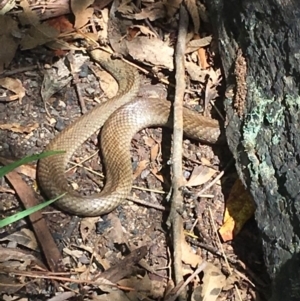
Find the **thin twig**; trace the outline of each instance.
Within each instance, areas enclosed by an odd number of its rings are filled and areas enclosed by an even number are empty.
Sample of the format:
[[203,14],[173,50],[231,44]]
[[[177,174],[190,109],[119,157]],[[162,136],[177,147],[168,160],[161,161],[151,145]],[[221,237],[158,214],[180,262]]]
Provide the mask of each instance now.
[[[174,259],[174,273],[176,286],[183,281],[183,277],[182,256],[181,243],[184,239],[183,228],[183,222],[180,213],[183,206],[183,200],[180,188],[183,184],[182,177],[182,154],[183,132],[183,100],[185,88],[185,74],[184,61],[185,45],[188,23],[188,15],[183,5],[181,5],[180,12],[180,17],[178,37],[176,48],[176,55],[175,59],[176,71],[176,84],[174,106],[174,120],[173,143],[173,164],[172,162],[173,174],[172,184],[173,190],[173,198],[171,206],[171,211],[169,217],[169,221],[171,224],[173,241]],[[186,292],[184,291],[185,287],[183,287],[178,296],[180,301],[186,300]]]
[[194,278],[196,276],[202,272],[206,267],[206,263],[204,260],[198,267],[193,274],[190,275],[178,290],[175,294],[164,300],[167,301],[175,301],[180,295],[180,294],[185,288]]
[[71,73],[73,78],[73,83],[75,87],[76,92],[81,110],[82,114],[84,114],[88,111],[87,110],[84,99],[83,99],[81,90],[79,82],[79,77],[78,73],[75,72],[74,64],[74,57],[73,55],[74,51],[71,51],[68,56],[68,57],[70,64]]

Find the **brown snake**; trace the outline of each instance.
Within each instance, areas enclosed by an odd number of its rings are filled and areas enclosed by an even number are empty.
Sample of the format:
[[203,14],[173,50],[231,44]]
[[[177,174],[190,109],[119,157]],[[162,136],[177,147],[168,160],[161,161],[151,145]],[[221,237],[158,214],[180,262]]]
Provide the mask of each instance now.
[[[51,141],[45,150],[65,150],[64,154],[51,156],[40,160],[38,166],[38,180],[41,188],[50,199],[66,193],[65,197],[55,202],[61,209],[72,214],[84,216],[97,216],[110,212],[120,204],[130,193],[132,185],[132,167],[130,157],[130,143],[134,134],[143,128],[151,126],[172,126],[170,118],[170,104],[167,100],[155,99],[141,99],[135,98],[138,92],[140,80],[136,69],[119,60],[111,60],[110,55],[99,50],[94,50],[89,53],[93,59],[114,76],[119,85],[118,95],[89,111],[67,127]],[[78,147],[83,143],[102,126],[101,145],[106,171],[106,184],[101,193],[88,196],[82,196],[71,189],[68,185],[65,170],[69,160]],[[184,109],[184,132],[191,138],[215,144],[220,137],[220,130],[219,123],[215,120],[204,117],[188,109]]]

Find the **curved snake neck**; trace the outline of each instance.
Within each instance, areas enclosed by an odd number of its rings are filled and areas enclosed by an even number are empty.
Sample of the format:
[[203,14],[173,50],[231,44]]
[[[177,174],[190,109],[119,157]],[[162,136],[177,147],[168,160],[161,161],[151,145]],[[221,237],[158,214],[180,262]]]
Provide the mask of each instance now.
[[[62,150],[66,153],[41,159],[38,165],[38,180],[41,188],[49,198],[57,197],[67,192],[65,196],[56,203],[61,209],[75,215],[88,216],[97,216],[110,212],[115,208],[129,195],[132,185],[132,169],[130,155],[130,143],[133,135],[142,128],[153,126],[170,126],[170,104],[167,100],[155,99],[135,99],[138,92],[140,81],[138,72],[132,67],[121,61],[111,60],[108,54],[100,50],[94,50],[89,53],[93,59],[114,76],[119,85],[118,94],[106,102],[95,107],[68,126],[51,141],[45,150]],[[68,161],[79,146],[83,144],[89,137],[102,127],[101,145],[106,171],[106,184],[101,193],[85,197],[72,190],[68,185],[65,171]],[[215,143],[221,137],[218,121],[201,116],[190,110],[184,108],[184,131],[189,137],[211,143]]]

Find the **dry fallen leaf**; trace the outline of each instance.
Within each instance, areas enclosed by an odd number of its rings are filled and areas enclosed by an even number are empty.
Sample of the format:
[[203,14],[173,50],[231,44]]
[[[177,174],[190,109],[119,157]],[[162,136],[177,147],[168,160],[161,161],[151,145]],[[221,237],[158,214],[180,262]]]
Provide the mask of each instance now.
[[151,162],[154,162],[157,158],[160,153],[160,144],[156,143],[152,148],[151,146],[150,154],[150,158]]
[[137,60],[143,63],[165,68],[170,69],[168,70],[173,70],[174,66],[173,62],[174,58],[174,48],[170,47],[168,43],[156,38],[150,38],[143,36],[139,36],[134,39],[126,44],[127,45],[129,54]]
[[18,26],[17,22],[10,17],[4,15],[0,15],[0,40],[1,44],[0,51],[0,72],[7,68],[14,57],[16,51],[18,46],[18,40],[13,36],[13,32],[17,33],[18,31]]
[[209,71],[209,79],[206,86],[205,93],[205,112],[210,101],[215,99],[218,95],[218,91],[217,88],[220,84],[222,79],[221,72],[221,70],[219,69],[215,70],[211,69]]
[[148,5],[140,11],[140,12],[133,15],[133,18],[137,20],[143,20],[148,19],[152,22],[158,19],[162,19],[165,18],[166,14],[165,6],[162,0],[157,2],[151,3],[152,4]]
[[194,28],[194,33],[198,33],[200,28],[200,17],[198,12],[198,8],[197,5],[196,0],[185,0],[185,3],[188,11],[190,15],[193,22]]
[[156,141],[152,138],[148,136],[143,136],[142,139],[143,139],[145,144],[150,147],[154,146],[156,143]]
[[204,276],[202,280],[202,285],[196,288],[195,289],[192,296],[192,300],[195,301],[213,301],[217,300],[218,297],[221,292],[223,287],[226,283],[226,278],[219,268],[208,262],[207,261],[204,271]]
[[138,165],[135,170],[133,175],[133,179],[135,179],[141,175],[139,174],[143,173],[141,172],[146,169],[149,163],[149,161],[147,160],[143,160],[139,162]]
[[29,177],[33,180],[37,179],[36,178],[36,167],[33,166],[28,164],[23,164],[25,165],[22,165],[16,168],[15,171],[17,171],[17,172]]
[[[182,237],[182,241],[180,242],[182,255],[182,261],[187,264],[188,264],[194,268],[202,262],[202,260],[201,256],[195,253],[185,239],[185,236],[183,232],[182,235],[179,236]],[[182,232],[184,231],[182,230],[181,230]]]
[[25,126],[15,123],[10,123],[12,124],[0,124],[0,129],[5,130],[9,130],[13,132],[19,133],[23,133],[28,134],[32,132],[39,127],[39,124],[37,123],[30,124]]
[[199,48],[198,50],[198,54],[200,62],[201,68],[204,69],[204,70],[209,68],[210,66],[208,62],[207,63],[206,50],[203,48]]
[[193,62],[190,62],[186,61],[185,63],[185,67],[187,72],[191,79],[191,80],[196,81],[201,83],[205,83],[208,75],[208,73],[205,69],[204,71],[200,66]]
[[25,95],[26,91],[22,84],[22,82],[18,79],[7,77],[0,79],[0,85],[8,90],[9,90],[16,94],[17,98],[21,102],[23,98]]
[[79,29],[88,23],[89,19],[92,17],[94,10],[91,6],[94,2],[94,0],[71,0],[70,5],[71,5],[71,9],[75,17],[75,21],[74,28]]
[[0,246],[0,269],[2,273],[0,275],[0,284],[1,300],[3,300],[2,297],[6,294],[13,294],[25,285],[24,281],[20,280],[20,277],[10,277],[9,273],[4,273],[4,271],[12,270],[23,271],[29,270],[33,266],[38,266],[42,269],[46,269],[42,262],[34,256],[28,252],[14,248],[4,248]]
[[59,91],[69,83],[72,79],[72,77],[70,71],[66,65],[65,61],[64,59],[60,59],[52,65],[51,68],[44,70],[44,76],[42,85],[41,90],[41,95],[44,102],[48,101],[51,96],[52,96]]
[[0,241],[10,241],[18,244],[34,251],[37,251],[38,247],[36,239],[34,233],[30,230],[25,228],[13,233],[5,237],[0,239]]
[[217,171],[213,169],[206,166],[199,165],[194,168],[190,178],[185,185],[190,187],[202,185],[210,180],[215,174],[216,172]]
[[173,18],[175,14],[178,10],[182,2],[182,0],[168,0],[164,2],[167,12],[167,17],[169,18]]
[[223,224],[219,230],[219,233],[224,241],[228,241],[233,239],[240,231],[243,226],[253,215],[255,211],[255,205],[253,201],[252,197],[248,191],[244,187],[241,181],[237,179],[232,188],[228,199],[226,202],[226,207],[224,217]]
[[158,170],[158,169],[155,165],[154,167],[150,169],[151,172],[160,182],[164,183],[164,179],[162,175],[160,174],[160,170]]
[[108,218],[111,224],[110,230],[109,232],[109,236],[114,243],[122,245],[121,244],[127,243],[127,240],[126,235],[124,232],[120,219],[115,215],[111,213],[111,214],[108,215]]
[[191,53],[196,51],[200,48],[202,48],[206,46],[210,45],[210,44],[212,40],[212,36],[207,36],[203,38],[199,38],[199,36],[196,40],[196,38],[188,42],[185,52],[186,54]]
[[80,233],[83,241],[85,242],[87,238],[90,234],[96,228],[95,223],[100,219],[97,217],[87,217],[82,219],[80,225]]
[[34,10],[32,10],[27,0],[22,0],[24,1],[20,1],[20,5],[24,11],[18,15],[19,20],[22,25],[26,25],[29,29],[23,32],[21,41],[20,42],[20,46],[22,50],[32,49],[39,45],[43,45],[46,43],[56,39],[59,35],[59,31],[55,28],[49,25],[45,22],[40,24],[39,18]]
[[40,45],[44,45],[48,42],[55,40],[59,35],[59,31],[52,27],[51,27],[46,23],[41,23],[43,24],[32,25],[30,28],[23,37],[20,43],[21,50],[25,50],[32,49]]
[[[133,288],[126,294],[127,298],[119,299],[122,300],[143,300],[147,297],[160,300],[163,296],[165,290],[163,281],[157,281],[151,278],[148,277],[150,276],[146,273],[144,277],[141,279],[138,277],[133,276],[129,278],[121,279],[123,280],[118,281],[118,285],[125,287],[128,287]],[[112,299],[110,300],[114,300],[116,299]]]
[[130,40],[136,37],[141,34],[146,35],[144,36],[150,37],[157,38],[157,37],[156,33],[155,33],[148,28],[144,26],[140,25],[133,25],[128,28],[128,32],[127,36],[128,40]]
[[73,25],[66,16],[58,16],[60,17],[53,18],[46,21],[48,25],[56,29],[57,30],[61,33],[73,31]]

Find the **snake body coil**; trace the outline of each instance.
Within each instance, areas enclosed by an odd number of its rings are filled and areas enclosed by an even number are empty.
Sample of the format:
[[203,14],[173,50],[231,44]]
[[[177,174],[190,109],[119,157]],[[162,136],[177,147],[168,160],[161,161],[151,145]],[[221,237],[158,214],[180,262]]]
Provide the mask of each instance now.
[[[84,216],[98,216],[110,212],[115,208],[129,195],[132,185],[132,167],[130,157],[130,143],[134,134],[143,128],[151,126],[171,126],[170,119],[170,103],[165,100],[157,99],[140,99],[136,97],[139,87],[139,76],[136,70],[121,61],[110,60],[109,55],[99,50],[94,50],[89,54],[115,77],[119,85],[119,91],[117,96],[89,111],[67,127],[51,141],[45,150],[64,150],[66,153],[41,159],[38,166],[38,180],[41,188],[50,199],[67,192],[65,196],[56,203],[61,209],[72,214]],[[68,161],[79,146],[83,143],[102,126],[101,145],[106,171],[106,184],[101,193],[88,196],[83,196],[72,190],[69,186],[65,175],[65,171]],[[220,138],[220,131],[218,122],[200,115],[188,109],[184,109],[184,130],[187,135],[195,139],[211,143],[215,143]]]

